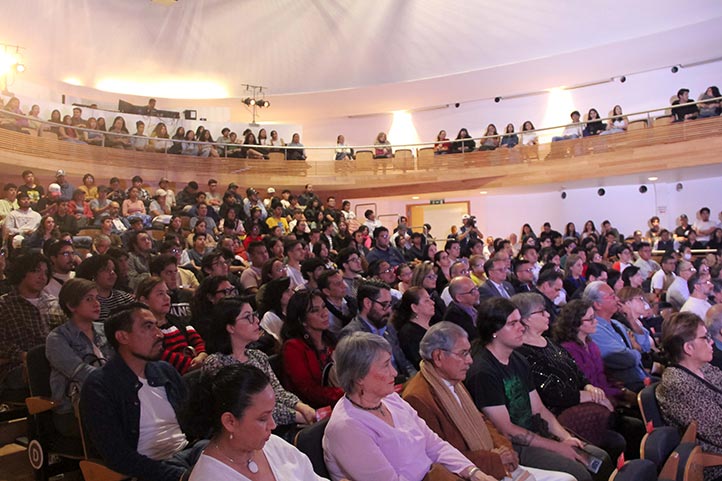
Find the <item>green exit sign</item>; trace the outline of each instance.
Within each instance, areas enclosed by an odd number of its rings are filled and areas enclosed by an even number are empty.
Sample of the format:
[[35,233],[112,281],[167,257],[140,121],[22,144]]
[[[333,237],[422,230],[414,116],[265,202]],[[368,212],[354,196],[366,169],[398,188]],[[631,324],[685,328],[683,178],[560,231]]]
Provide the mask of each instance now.
[[431,205],[441,205],[445,203],[445,200],[443,199],[434,199],[430,200],[430,202]]

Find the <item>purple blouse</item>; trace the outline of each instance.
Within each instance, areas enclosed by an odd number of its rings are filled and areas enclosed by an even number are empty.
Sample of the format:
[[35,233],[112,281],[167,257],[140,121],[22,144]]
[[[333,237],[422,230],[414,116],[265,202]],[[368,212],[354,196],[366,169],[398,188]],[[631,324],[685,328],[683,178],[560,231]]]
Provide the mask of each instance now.
[[604,365],[599,347],[588,337],[586,347],[574,341],[567,341],[560,344],[574,359],[579,368],[587,378],[591,384],[604,390],[607,397],[617,397],[621,395],[621,390],[611,385],[608,381],[604,372]]

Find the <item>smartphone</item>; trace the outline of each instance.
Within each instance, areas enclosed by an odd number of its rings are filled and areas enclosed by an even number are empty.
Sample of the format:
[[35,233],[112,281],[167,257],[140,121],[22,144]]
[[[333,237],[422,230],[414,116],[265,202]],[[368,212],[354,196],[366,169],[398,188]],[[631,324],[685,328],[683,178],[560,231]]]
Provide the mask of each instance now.
[[575,447],[575,451],[579,454],[582,459],[582,462],[589,471],[594,474],[598,473],[602,465],[603,461],[599,458],[591,454],[583,449]]

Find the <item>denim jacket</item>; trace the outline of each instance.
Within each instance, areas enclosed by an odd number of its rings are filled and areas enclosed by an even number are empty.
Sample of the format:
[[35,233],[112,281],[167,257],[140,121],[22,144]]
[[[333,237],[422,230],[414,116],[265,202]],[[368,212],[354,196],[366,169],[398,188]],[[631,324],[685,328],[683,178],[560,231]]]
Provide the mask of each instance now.
[[[164,462],[151,459],[138,453],[137,449],[139,436],[140,406],[138,395],[141,384],[134,372],[129,368],[120,355],[115,354],[101,369],[97,369],[88,376],[81,391],[80,412],[85,430],[93,446],[99,453],[110,469],[131,477],[136,477],[142,480],[165,481],[177,481],[188,476],[187,471],[181,467]],[[179,373],[168,363],[161,361],[147,363],[145,370],[145,375],[150,386],[164,386],[170,403],[177,415],[187,393],[185,386]]]
[[72,321],[68,321],[62,325],[51,331],[46,340],[46,356],[51,366],[50,383],[52,400],[59,404],[55,408],[55,413],[62,414],[73,412],[73,404],[76,400],[82,385],[89,374],[101,366],[112,354],[112,349],[107,343],[102,324],[97,323],[93,324],[93,342],[103,354],[103,359],[98,359],[88,338]]

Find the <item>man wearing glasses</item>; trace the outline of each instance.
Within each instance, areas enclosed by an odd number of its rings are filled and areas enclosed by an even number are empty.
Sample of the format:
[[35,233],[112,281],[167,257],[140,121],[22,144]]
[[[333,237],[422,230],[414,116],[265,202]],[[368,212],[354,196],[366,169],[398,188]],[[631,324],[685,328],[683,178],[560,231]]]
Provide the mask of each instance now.
[[705,319],[707,313],[712,306],[708,301],[708,297],[712,291],[713,286],[708,274],[696,273],[689,278],[688,283],[688,287],[691,293],[689,297],[682,307],[680,311],[684,313],[688,311],[698,315],[700,318]]
[[392,364],[398,373],[396,383],[403,383],[418,372],[405,356],[400,346],[397,333],[394,327],[388,323],[391,312],[392,299],[389,284],[376,280],[370,280],[361,283],[358,289],[357,299],[358,309],[358,315],[340,331],[339,339],[353,332],[361,331],[368,332],[382,336],[388,341],[392,348]]
[[[618,309],[618,299],[612,288],[602,281],[596,281],[589,284],[585,289],[583,297],[585,301],[591,302],[598,324],[596,332],[591,335],[592,340],[598,345],[604,362],[605,370],[614,378],[622,382],[627,389],[634,392],[638,392],[644,387],[645,379],[651,377],[641,364],[642,352],[649,352],[651,348],[649,331],[642,326],[642,333],[631,333],[624,325],[612,318]],[[639,345],[640,350],[634,348]]]
[[64,283],[68,280],[75,277],[74,252],[72,244],[66,241],[58,241],[48,246],[45,253],[50,260],[52,271],[50,279],[43,291],[46,294],[57,298]]
[[678,263],[678,274],[677,276],[668,288],[666,297],[667,302],[671,303],[674,309],[678,310],[682,307],[689,297],[690,295],[688,284],[689,279],[695,274],[696,270],[691,262],[683,260]]
[[488,279],[479,289],[481,299],[485,299],[495,297],[501,297],[509,299],[516,293],[511,283],[506,280],[508,270],[506,258],[498,257],[496,255],[484,263],[484,269]]
[[448,306],[444,316],[444,321],[448,321],[461,327],[466,331],[468,339],[472,341],[478,337],[478,331],[476,325],[477,314],[476,305],[478,305],[480,295],[478,289],[469,277],[459,276],[452,279],[449,285],[449,293],[453,300]]

